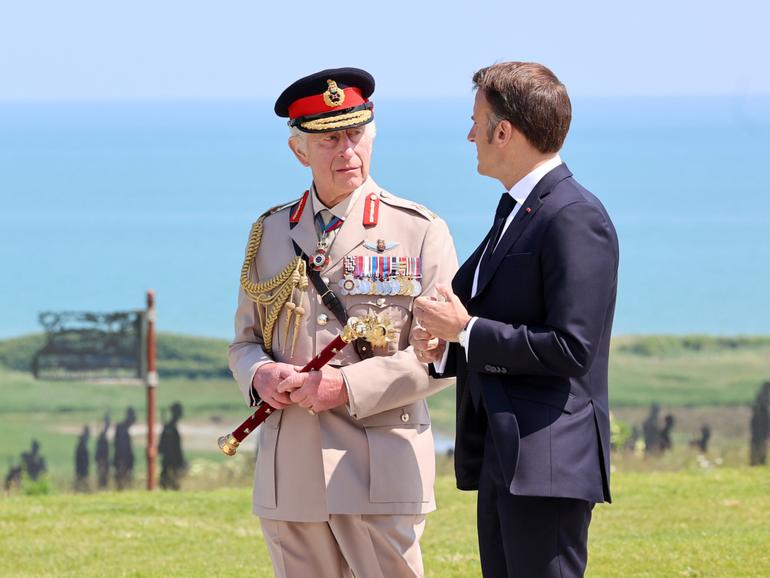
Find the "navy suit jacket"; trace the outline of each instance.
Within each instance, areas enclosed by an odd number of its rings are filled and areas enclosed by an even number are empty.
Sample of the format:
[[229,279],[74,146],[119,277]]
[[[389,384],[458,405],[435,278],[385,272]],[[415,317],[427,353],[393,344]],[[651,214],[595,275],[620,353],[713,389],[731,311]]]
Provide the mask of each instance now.
[[[477,490],[487,428],[491,435],[511,494],[576,498],[595,502],[610,501],[608,377],[608,356],[616,296],[619,251],[615,229],[601,202],[573,179],[570,170],[563,164],[546,173],[520,208],[494,251],[486,275],[480,274],[476,296],[470,298],[474,274],[488,239],[484,239],[468,260],[460,267],[451,286],[471,315],[479,317],[471,330],[467,363],[465,350],[454,342],[450,348],[446,375],[457,375],[457,418],[455,467],[458,489]],[[483,396],[485,409],[475,409],[469,390],[479,388]]]

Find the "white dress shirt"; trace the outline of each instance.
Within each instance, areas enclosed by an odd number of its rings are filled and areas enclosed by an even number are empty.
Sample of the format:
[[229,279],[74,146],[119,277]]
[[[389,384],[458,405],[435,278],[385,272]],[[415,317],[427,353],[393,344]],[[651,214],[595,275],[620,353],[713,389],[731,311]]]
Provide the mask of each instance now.
[[[516,203],[506,220],[496,245],[494,251],[521,207],[526,203],[527,199],[535,187],[544,176],[563,162],[557,153],[555,156],[537,167],[516,183],[507,193],[512,196]],[[458,336],[460,345],[465,349],[466,355],[468,361],[470,334],[473,326],[478,318],[473,316],[465,328]],[[437,373],[443,373],[446,364],[449,348],[447,347],[441,360],[433,365]],[[477,292],[481,258],[475,270],[471,293],[472,298]],[[486,245],[482,255],[486,250]]]

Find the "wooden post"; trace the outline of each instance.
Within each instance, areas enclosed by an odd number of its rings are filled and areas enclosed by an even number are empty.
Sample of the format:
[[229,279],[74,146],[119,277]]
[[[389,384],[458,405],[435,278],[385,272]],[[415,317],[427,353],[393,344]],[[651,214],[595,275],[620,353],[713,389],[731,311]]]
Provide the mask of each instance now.
[[155,486],[155,468],[157,452],[155,438],[155,428],[156,400],[155,395],[158,378],[156,367],[156,338],[155,331],[156,313],[153,290],[147,290],[147,369],[146,373],[147,407],[147,449],[146,453],[147,459],[147,490],[152,491]]

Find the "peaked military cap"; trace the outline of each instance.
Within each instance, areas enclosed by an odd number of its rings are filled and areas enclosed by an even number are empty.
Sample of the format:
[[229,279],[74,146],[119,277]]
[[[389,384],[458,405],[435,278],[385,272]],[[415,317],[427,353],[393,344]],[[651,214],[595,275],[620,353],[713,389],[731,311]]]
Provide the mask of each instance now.
[[279,117],[289,118],[288,124],[304,132],[315,133],[335,131],[365,125],[373,120],[373,103],[367,99],[374,92],[375,80],[369,73],[361,69],[353,68],[337,68],[324,70],[299,79],[283,91],[276,101],[274,109]]

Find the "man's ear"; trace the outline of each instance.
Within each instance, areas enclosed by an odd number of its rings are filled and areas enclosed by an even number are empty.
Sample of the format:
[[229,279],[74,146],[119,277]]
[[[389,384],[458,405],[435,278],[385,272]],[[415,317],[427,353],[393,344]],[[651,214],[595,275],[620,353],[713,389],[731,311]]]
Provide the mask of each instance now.
[[306,167],[310,166],[309,159],[306,148],[303,143],[301,137],[290,137],[288,141],[289,148],[290,148],[295,156],[302,165]]
[[513,126],[511,122],[507,120],[501,120],[498,124],[493,133],[493,143],[500,147],[507,146],[511,140],[515,138],[514,133],[518,132]]

